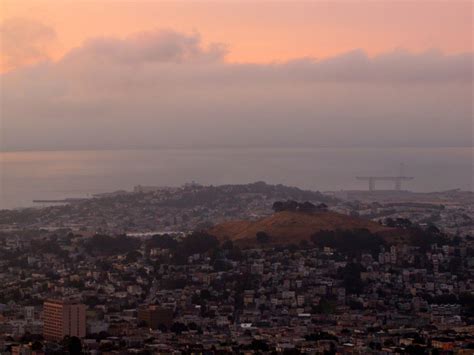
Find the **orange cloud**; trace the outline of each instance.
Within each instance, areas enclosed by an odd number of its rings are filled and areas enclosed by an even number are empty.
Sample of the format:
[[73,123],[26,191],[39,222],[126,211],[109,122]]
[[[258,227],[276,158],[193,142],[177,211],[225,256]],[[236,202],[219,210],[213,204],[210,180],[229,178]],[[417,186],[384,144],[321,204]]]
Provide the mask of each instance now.
[[230,1],[198,2],[185,0],[176,2],[143,0],[127,1],[104,0],[88,1],[54,0],[32,0],[28,1],[4,0],[0,20],[15,17],[27,18],[43,23],[56,29],[61,45],[48,50],[48,56],[58,59],[72,48],[79,46],[88,38],[105,36],[124,38],[133,33],[161,28],[169,28],[181,32],[199,31],[208,42],[227,43],[230,50],[226,58],[231,62],[264,62],[285,61],[293,58],[306,57],[325,58],[360,47],[371,56],[398,48],[403,48],[417,52],[436,47],[448,54],[472,51],[472,1],[354,1],[350,0],[325,2],[317,1]]
[[32,20],[21,18],[13,18],[7,20],[0,24],[0,36],[2,41],[0,58],[1,58],[0,72],[14,68],[30,64],[49,58],[49,52],[56,39],[56,33],[54,29],[39,22]]

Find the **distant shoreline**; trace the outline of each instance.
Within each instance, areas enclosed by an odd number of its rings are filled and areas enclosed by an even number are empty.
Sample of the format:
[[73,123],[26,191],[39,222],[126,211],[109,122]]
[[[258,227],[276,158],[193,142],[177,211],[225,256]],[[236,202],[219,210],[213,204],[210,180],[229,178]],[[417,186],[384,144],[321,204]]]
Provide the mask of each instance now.
[[287,149],[291,150],[296,149],[383,149],[474,149],[474,145],[469,146],[465,145],[432,146],[432,145],[423,146],[400,145],[388,146],[366,145],[358,145],[338,146],[326,145],[322,146],[312,145],[290,145],[286,146],[264,145],[200,145],[196,146],[190,145],[178,145],[174,146],[147,146],[139,147],[135,146],[127,147],[73,147],[55,148],[51,147],[35,148],[0,149],[0,154],[7,153],[29,153],[33,152],[37,153],[46,152],[80,152],[103,151],[133,151],[174,150],[212,150],[216,149],[229,150],[229,149],[244,150],[260,149],[264,150],[269,149],[275,150],[278,149],[282,150]]

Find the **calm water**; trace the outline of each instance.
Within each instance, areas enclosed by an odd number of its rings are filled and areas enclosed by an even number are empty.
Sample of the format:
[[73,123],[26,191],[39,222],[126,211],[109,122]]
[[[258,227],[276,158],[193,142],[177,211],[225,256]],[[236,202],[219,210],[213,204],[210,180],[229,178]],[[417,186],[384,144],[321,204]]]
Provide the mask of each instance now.
[[[213,149],[191,150],[182,149],[94,151],[18,152],[0,153],[0,208],[11,208],[31,206],[33,199],[53,199],[90,196],[95,193],[124,189],[129,190],[135,185],[163,185],[176,186],[193,180],[203,184],[224,184],[253,182],[261,180],[271,183],[279,183],[320,190],[367,189],[366,183],[355,180],[356,175],[398,175],[400,163],[404,163],[405,175],[415,176],[415,180],[404,185],[408,189],[418,191],[429,191],[459,188],[473,190],[473,148],[409,148],[381,149],[365,148],[337,149],[331,148],[253,149]],[[389,183],[377,185],[381,188],[392,188]]]

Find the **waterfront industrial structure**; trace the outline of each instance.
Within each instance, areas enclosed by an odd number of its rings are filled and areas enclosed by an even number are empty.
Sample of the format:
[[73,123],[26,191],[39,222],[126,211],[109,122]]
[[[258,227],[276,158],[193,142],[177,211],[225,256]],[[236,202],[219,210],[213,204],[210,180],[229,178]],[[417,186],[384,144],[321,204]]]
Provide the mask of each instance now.
[[404,171],[404,165],[402,162],[399,166],[399,171],[398,176],[361,176],[355,177],[359,180],[368,181],[369,185],[369,191],[376,191],[375,184],[378,181],[390,181],[394,182],[394,191],[402,191],[402,181],[407,181],[412,180],[415,178],[410,176],[405,176]]
[[359,180],[368,181],[369,185],[369,191],[376,191],[375,184],[378,181],[392,181],[395,183],[394,188],[394,190],[399,191],[403,190],[402,189],[402,181],[414,180],[414,177],[404,176],[357,176],[359,177],[355,177]]

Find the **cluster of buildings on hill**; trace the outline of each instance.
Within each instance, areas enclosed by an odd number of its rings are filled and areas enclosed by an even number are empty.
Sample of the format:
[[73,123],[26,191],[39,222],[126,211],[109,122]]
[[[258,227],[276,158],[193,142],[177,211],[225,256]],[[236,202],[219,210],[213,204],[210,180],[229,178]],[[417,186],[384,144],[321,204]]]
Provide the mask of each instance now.
[[79,230],[83,233],[93,233],[100,232],[112,234],[127,233],[132,234],[143,233],[186,232],[229,220],[253,220],[271,214],[273,202],[289,200],[309,201],[318,206],[327,206],[331,210],[346,214],[357,215],[378,221],[388,218],[407,218],[421,225],[435,225],[446,232],[463,235],[474,235],[474,192],[454,191],[442,193],[422,194],[403,192],[356,192],[334,195],[344,199],[337,199],[326,194],[278,185],[268,185],[263,182],[244,185],[205,186],[195,184],[187,184],[181,187],[172,187],[136,186],[132,192],[118,191],[114,193],[102,194],[93,199],[73,201],[65,205],[37,209],[9,210],[0,211],[0,232],[15,232],[34,229],[56,230],[61,229]]
[[39,209],[7,210],[0,210],[0,231],[19,231],[27,229],[36,229],[55,230],[67,228],[84,232],[89,231],[94,233],[98,231],[114,234],[123,233],[160,232],[188,231],[208,225],[232,219],[253,219],[270,214],[272,205],[276,200],[309,200],[318,202],[332,201],[333,198],[314,192],[278,185],[268,185],[263,182],[244,185],[205,186],[194,184],[187,184],[181,187],[169,188],[138,186],[131,192],[121,191],[109,194],[102,194],[94,199],[72,202],[64,206],[52,206]]
[[409,219],[414,223],[422,226],[433,225],[446,232],[455,235],[474,235],[474,192],[467,191],[451,190],[453,191],[426,193],[415,193],[404,191],[386,191],[366,192],[356,191],[334,194],[343,199],[332,208],[343,213],[360,215],[361,217],[376,220],[403,218]]

